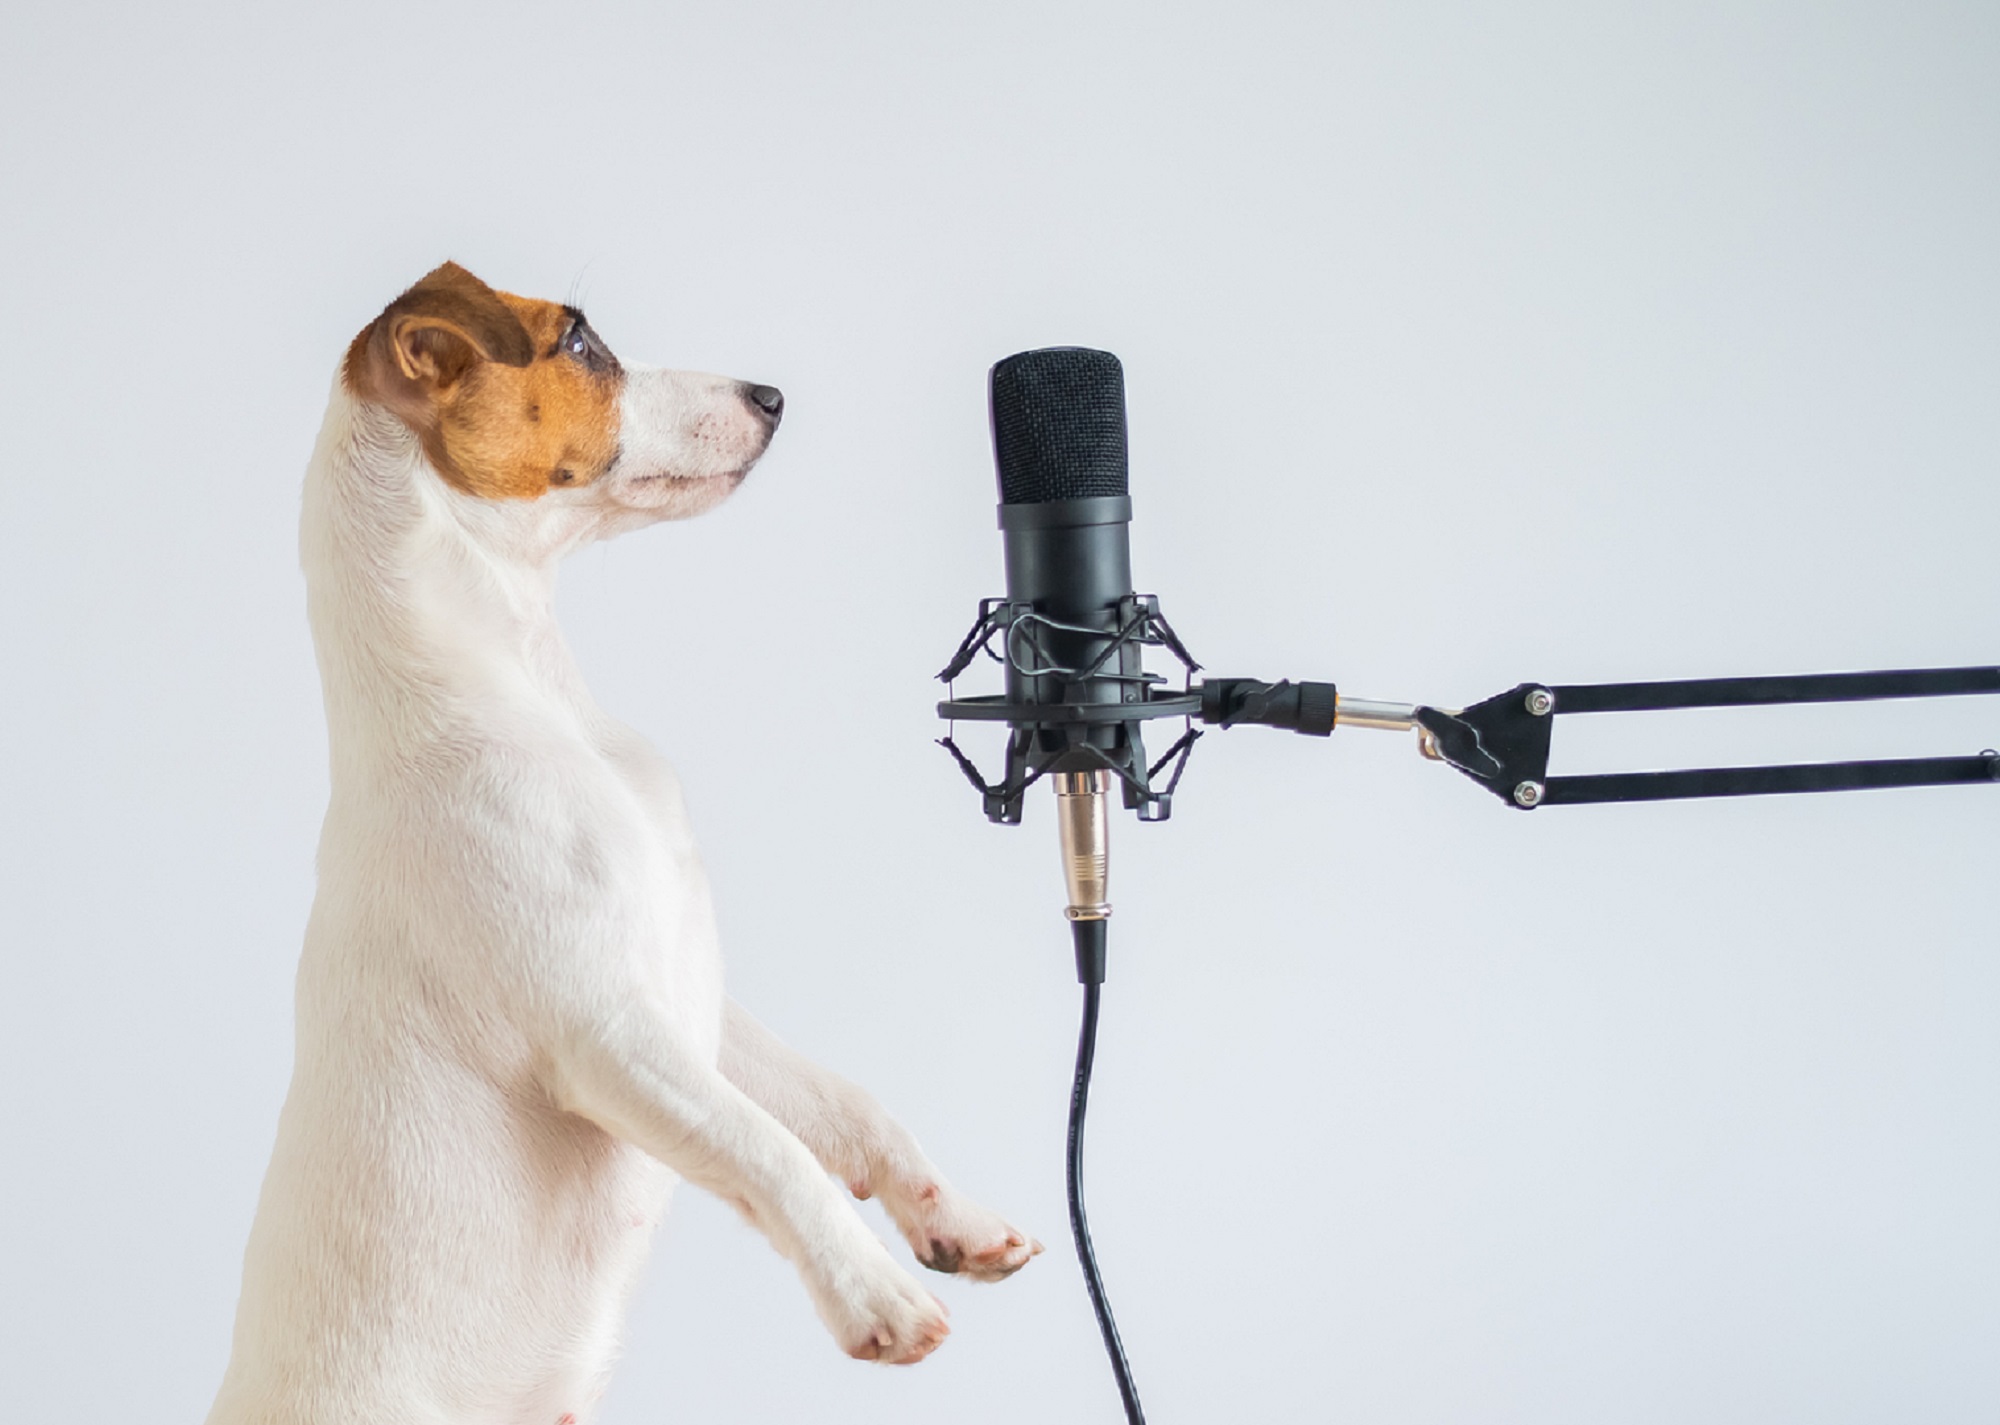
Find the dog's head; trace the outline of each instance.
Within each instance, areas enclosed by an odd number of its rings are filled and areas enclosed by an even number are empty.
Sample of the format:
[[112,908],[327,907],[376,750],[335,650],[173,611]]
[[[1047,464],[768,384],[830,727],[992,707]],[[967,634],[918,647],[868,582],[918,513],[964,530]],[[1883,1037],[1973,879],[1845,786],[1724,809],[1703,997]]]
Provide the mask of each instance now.
[[439,476],[462,493],[492,501],[534,501],[550,497],[596,509],[617,523],[692,516],[714,506],[735,489],[765,450],[783,412],[777,389],[710,375],[624,365],[573,307],[498,292],[449,261],[396,298],[349,346],[342,378],[355,397],[387,407],[411,427]]

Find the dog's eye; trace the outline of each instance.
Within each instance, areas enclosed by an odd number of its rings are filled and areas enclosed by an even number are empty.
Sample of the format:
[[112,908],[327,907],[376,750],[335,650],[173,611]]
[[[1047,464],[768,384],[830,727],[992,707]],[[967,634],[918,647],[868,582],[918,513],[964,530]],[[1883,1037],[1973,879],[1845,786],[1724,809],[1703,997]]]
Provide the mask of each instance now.
[[577,361],[593,374],[614,373],[619,369],[617,362],[597,334],[581,316],[577,315],[557,343],[557,350]]

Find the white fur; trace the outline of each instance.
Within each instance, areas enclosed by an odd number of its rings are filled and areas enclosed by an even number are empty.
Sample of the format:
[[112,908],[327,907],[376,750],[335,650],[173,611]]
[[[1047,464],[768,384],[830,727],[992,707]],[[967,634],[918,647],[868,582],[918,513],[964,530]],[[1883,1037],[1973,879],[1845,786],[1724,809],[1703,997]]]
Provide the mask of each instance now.
[[726,999],[707,885],[672,770],[634,733],[596,708],[549,613],[555,562],[594,537],[711,507],[741,480],[769,438],[732,381],[633,368],[622,400],[619,460],[598,480],[531,500],[489,501],[459,493],[440,479],[401,420],[336,388],[306,480],[302,549],[330,732],[332,789],[297,985],[297,1060],[248,1249],[231,1361],[209,1425],[547,1425],[586,1420],[615,1354],[625,1302],[677,1177],[734,1202],[794,1265],[842,1348],[887,1360],[917,1360],[944,1336],[943,1307],[888,1255],[826,1174],[880,1197],[919,1255],[988,1279],[1018,1268],[1039,1246],[951,1190],[909,1137],[863,1092],[793,1055]]

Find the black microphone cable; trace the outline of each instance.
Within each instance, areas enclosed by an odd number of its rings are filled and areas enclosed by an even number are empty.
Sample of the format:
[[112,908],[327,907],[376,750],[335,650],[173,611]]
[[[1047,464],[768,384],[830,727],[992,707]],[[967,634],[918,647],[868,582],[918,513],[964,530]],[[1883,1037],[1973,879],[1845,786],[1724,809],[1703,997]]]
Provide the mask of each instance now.
[[1084,1129],[1094,1062],[1102,989],[1106,965],[1106,922],[1101,919],[1071,921],[1076,944],[1078,975],[1085,991],[1068,1123],[1066,1165],[1067,1196],[1073,1241],[1129,1425],[1144,1425],[1144,1414],[1096,1260],[1084,1202],[1083,1167]]

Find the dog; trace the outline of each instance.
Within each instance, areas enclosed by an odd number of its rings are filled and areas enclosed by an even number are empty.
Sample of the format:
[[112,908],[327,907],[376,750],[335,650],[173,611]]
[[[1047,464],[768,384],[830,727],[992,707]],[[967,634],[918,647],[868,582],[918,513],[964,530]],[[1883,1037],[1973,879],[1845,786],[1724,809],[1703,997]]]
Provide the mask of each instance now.
[[1025,1265],[1041,1244],[955,1190],[870,1095],[791,1051],[726,997],[710,896],[674,772],[638,735],[598,710],[550,614],[556,562],[590,541],[713,508],[743,482],[779,426],[783,397],[772,386],[620,363],[577,308],[501,293],[447,262],[392,301],[346,350],[307,475],[300,542],[330,737],[331,793],[296,989],[296,1064],[248,1244],[230,1361],[208,1425],[580,1425],[603,1390],[627,1300],[675,1183],[682,1178],[727,1200],[794,1264],[823,1322],[849,1356],[905,1365],[923,1359],[948,1333],[946,1308],[893,1259],[834,1184],[880,1201],[923,1265],[990,1281]]

